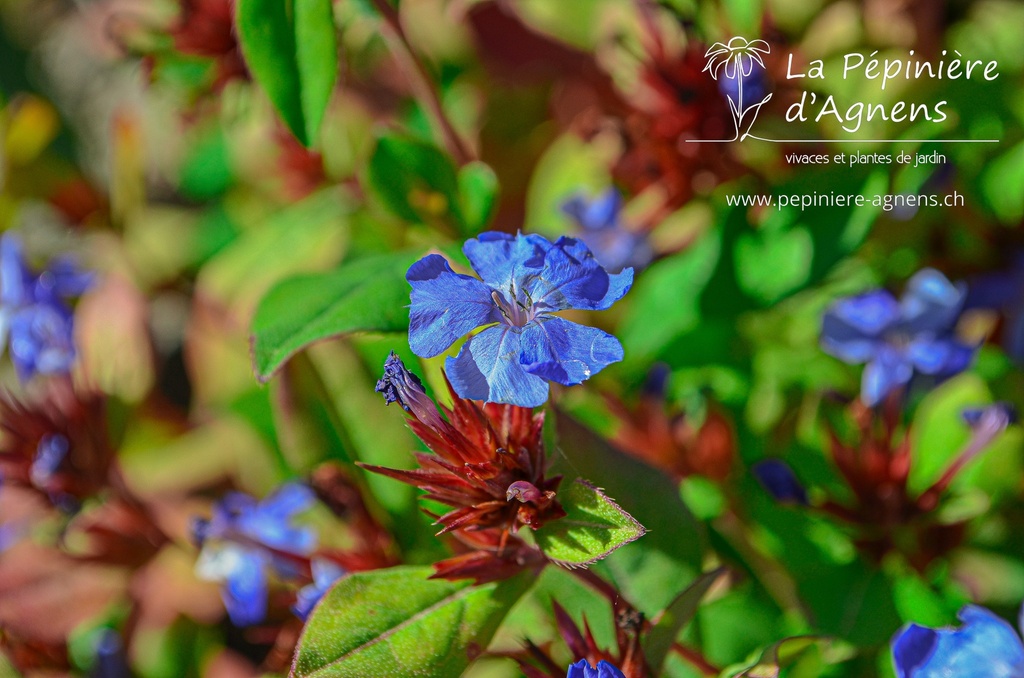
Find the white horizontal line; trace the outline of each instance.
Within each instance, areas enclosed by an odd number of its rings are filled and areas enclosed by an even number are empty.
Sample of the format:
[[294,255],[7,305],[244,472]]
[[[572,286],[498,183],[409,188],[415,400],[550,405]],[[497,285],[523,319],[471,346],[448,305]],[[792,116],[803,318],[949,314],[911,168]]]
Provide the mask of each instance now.
[[[993,139],[873,139],[772,139],[757,137],[752,135],[747,138],[774,143],[998,143],[1002,140]],[[714,140],[684,139],[688,143],[730,143],[737,140]]]

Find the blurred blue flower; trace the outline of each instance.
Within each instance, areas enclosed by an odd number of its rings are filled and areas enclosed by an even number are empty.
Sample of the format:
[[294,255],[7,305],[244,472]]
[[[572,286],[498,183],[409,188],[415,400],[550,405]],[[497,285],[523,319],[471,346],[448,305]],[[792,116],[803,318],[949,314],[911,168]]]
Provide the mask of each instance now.
[[94,276],[90,273],[81,271],[69,258],[59,258],[52,261],[48,267],[37,275],[30,270],[25,262],[21,240],[7,232],[0,239],[0,344],[6,343],[20,380],[27,381],[37,374],[67,373],[76,358],[73,340],[73,314],[66,300],[83,294],[93,282]]
[[1024,363],[1024,252],[1018,252],[1014,257],[1011,265],[1008,269],[980,276],[972,279],[965,303],[966,309],[986,309],[1000,312],[1004,317],[1001,341],[1006,353],[1018,363]]
[[629,229],[621,218],[622,199],[616,188],[610,188],[599,196],[589,200],[582,194],[576,194],[563,203],[562,210],[582,228],[579,238],[591,251],[598,262],[610,272],[616,273],[628,267],[639,269],[646,267],[653,260],[653,251],[645,235]]
[[598,329],[577,324],[553,315],[566,309],[605,310],[624,295],[632,285],[633,269],[610,275],[580,240],[563,237],[553,244],[542,236],[489,232],[466,242],[463,250],[481,279],[455,273],[445,258],[432,253],[411,266],[406,277],[412,286],[409,339],[413,352],[422,357],[438,356],[464,335],[482,326],[487,328],[469,339],[456,357],[446,359],[446,373],[455,391],[463,398],[531,407],[542,405],[548,397],[549,380],[565,385],[577,385],[624,356],[622,346],[615,337]]
[[313,504],[314,496],[310,488],[292,482],[283,486],[261,502],[246,494],[237,492],[230,493],[214,506],[213,516],[210,520],[198,519],[193,526],[194,537],[203,547],[196,567],[198,575],[205,579],[223,582],[222,597],[231,620],[238,627],[257,623],[265,617],[268,591],[268,570],[272,569],[282,576],[292,576],[297,573],[295,560],[307,558],[316,547],[317,537],[310,529],[293,526],[292,518]]
[[1011,625],[985,608],[968,604],[959,611],[958,617],[964,624],[958,629],[935,629],[909,624],[899,631],[892,640],[892,652],[898,678],[935,678],[975,676],[989,678],[1024,678],[1024,645]]
[[876,290],[838,301],[824,314],[821,343],[824,350],[845,362],[853,364],[866,363],[862,378],[861,398],[869,406],[875,405],[891,392],[907,385],[916,372],[942,379],[967,369],[978,348],[955,337],[955,326],[962,309],[965,295],[964,286],[951,284],[938,270],[925,269],[912,276],[899,302],[886,290]]
[[590,665],[586,659],[582,659],[568,667],[567,678],[624,678],[623,673],[616,667],[610,663],[604,660],[599,661],[596,668]]
[[[764,97],[767,91],[767,84],[764,70],[753,68],[750,72],[745,75],[739,71],[731,73],[725,71],[717,81],[718,88],[722,95],[736,103],[739,110],[744,110],[744,103],[757,101]],[[740,80],[742,80],[742,92],[740,88]]]
[[305,621],[316,605],[337,580],[346,574],[346,570],[332,561],[317,558],[313,560],[311,566],[313,582],[299,590],[295,603],[292,609],[298,618]]
[[124,644],[119,633],[113,629],[107,628],[100,631],[95,642],[95,656],[92,668],[89,673],[90,678],[129,678],[131,673],[126,661]]

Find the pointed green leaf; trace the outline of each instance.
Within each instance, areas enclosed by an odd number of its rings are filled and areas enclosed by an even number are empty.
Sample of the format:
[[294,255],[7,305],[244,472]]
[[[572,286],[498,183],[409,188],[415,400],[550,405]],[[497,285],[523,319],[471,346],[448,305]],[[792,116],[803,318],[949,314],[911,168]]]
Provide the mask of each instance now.
[[265,383],[291,355],[312,343],[323,339],[359,331],[404,332],[408,326],[409,287],[404,274],[420,254],[398,253],[368,257],[344,264],[334,271],[296,276],[280,282],[267,293],[260,302],[253,319],[251,342],[253,368],[258,379]]
[[255,80],[265,91],[282,118],[299,141],[308,147],[314,142],[332,93],[338,69],[336,36],[331,0],[237,0],[237,28],[243,56]]
[[455,582],[426,579],[434,570],[429,567],[398,567],[353,574],[342,579],[326,594],[309,619],[298,644],[291,672],[292,678],[365,678],[369,676],[430,676],[436,678],[457,678],[486,647],[508,611],[533,581],[530,577],[521,576],[499,583],[473,587],[468,581]]
[[699,577],[675,598],[662,614],[646,637],[644,652],[653,675],[659,675],[668,653],[679,634],[695,615],[701,601],[710,588],[726,573],[726,568],[719,568]]
[[547,524],[534,533],[538,545],[548,558],[559,564],[571,567],[586,566],[603,558],[616,549],[641,537],[645,532],[644,527],[600,490],[584,480],[577,478],[567,490],[558,493],[558,499],[567,513],[565,517]]
[[722,673],[737,678],[779,678],[783,669],[792,667],[808,659],[817,670],[807,675],[820,675],[823,667],[843,662],[851,658],[853,652],[852,647],[824,636],[813,636],[809,635],[786,638],[773,644],[763,651],[758,661],[737,673],[734,666]]

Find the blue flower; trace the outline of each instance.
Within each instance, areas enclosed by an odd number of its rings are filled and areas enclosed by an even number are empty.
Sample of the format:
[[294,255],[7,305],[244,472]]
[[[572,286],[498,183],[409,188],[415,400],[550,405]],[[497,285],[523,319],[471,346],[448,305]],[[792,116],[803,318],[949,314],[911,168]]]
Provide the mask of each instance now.
[[959,611],[958,617],[964,624],[958,629],[933,629],[913,624],[907,625],[896,634],[892,641],[893,658],[898,678],[944,678],[948,676],[983,676],[987,678],[1024,678],[1024,645],[1011,625],[985,608],[968,604]]
[[1000,312],[1004,317],[1001,333],[1001,342],[1007,354],[1019,364],[1024,362],[1024,252],[1019,252],[1014,255],[1011,266],[1006,270],[991,273],[973,278],[965,303],[966,309],[986,309]]
[[942,379],[967,369],[978,348],[955,337],[955,326],[963,306],[965,289],[949,282],[939,271],[924,269],[911,277],[904,295],[898,301],[886,290],[876,290],[838,301],[826,313],[823,320],[821,343],[824,350],[845,362],[853,364],[866,363],[862,378],[861,399],[872,407],[891,392],[907,385],[916,372]]
[[486,327],[467,341],[456,358],[447,358],[446,373],[455,391],[464,398],[535,408],[547,400],[550,381],[575,386],[623,356],[623,348],[615,337],[598,329],[577,324],[553,315],[566,309],[605,310],[624,295],[632,285],[633,269],[611,275],[597,263],[589,249],[579,240],[563,237],[553,243],[538,235],[511,235],[489,232],[466,242],[463,250],[480,278],[455,273],[442,255],[430,254],[411,266],[406,277],[412,286],[409,339],[413,352],[422,357],[438,356],[458,339],[477,328]]
[[297,617],[305,621],[316,605],[337,580],[346,574],[346,570],[332,561],[319,559],[313,559],[311,566],[313,582],[299,590],[296,601],[292,608]]
[[576,194],[563,203],[562,210],[581,227],[580,239],[591,251],[598,262],[610,272],[618,272],[628,267],[645,268],[653,258],[653,251],[646,237],[626,226],[621,218],[622,198],[616,189],[611,188],[590,201],[581,194]]
[[755,464],[751,470],[757,479],[776,501],[783,503],[794,503],[804,505],[809,503],[806,491],[789,466],[783,461],[776,459],[766,459]]
[[222,597],[231,620],[238,627],[261,622],[266,614],[269,569],[287,577],[296,574],[296,561],[304,560],[316,548],[317,538],[313,531],[292,525],[294,515],[306,509],[313,503],[314,495],[306,486],[293,483],[283,486],[261,502],[243,493],[231,492],[215,505],[212,519],[195,521],[193,528],[195,538],[203,547],[196,569],[201,578],[223,582]]
[[568,667],[567,678],[625,678],[623,674],[617,667],[606,661],[602,660],[598,663],[596,668],[590,665],[586,659],[582,659]]
[[54,259],[47,268],[37,275],[30,271],[25,261],[20,240],[7,232],[0,239],[0,344],[8,343],[11,358],[21,382],[27,381],[37,374],[55,374],[69,372],[75,359],[72,312],[66,301],[85,292],[93,281],[93,274],[81,271],[69,258]]

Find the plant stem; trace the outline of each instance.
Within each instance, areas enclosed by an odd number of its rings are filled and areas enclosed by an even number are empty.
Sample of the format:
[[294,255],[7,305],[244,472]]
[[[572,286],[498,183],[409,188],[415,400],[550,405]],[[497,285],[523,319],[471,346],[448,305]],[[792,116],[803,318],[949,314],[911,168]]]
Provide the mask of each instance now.
[[393,52],[400,65],[406,73],[409,83],[418,99],[424,104],[436,133],[444,142],[449,152],[459,165],[465,165],[475,159],[474,155],[460,137],[446,114],[429,72],[424,63],[416,55],[401,24],[398,12],[385,0],[373,0],[374,5],[384,20],[383,28],[385,35],[395,48]]

